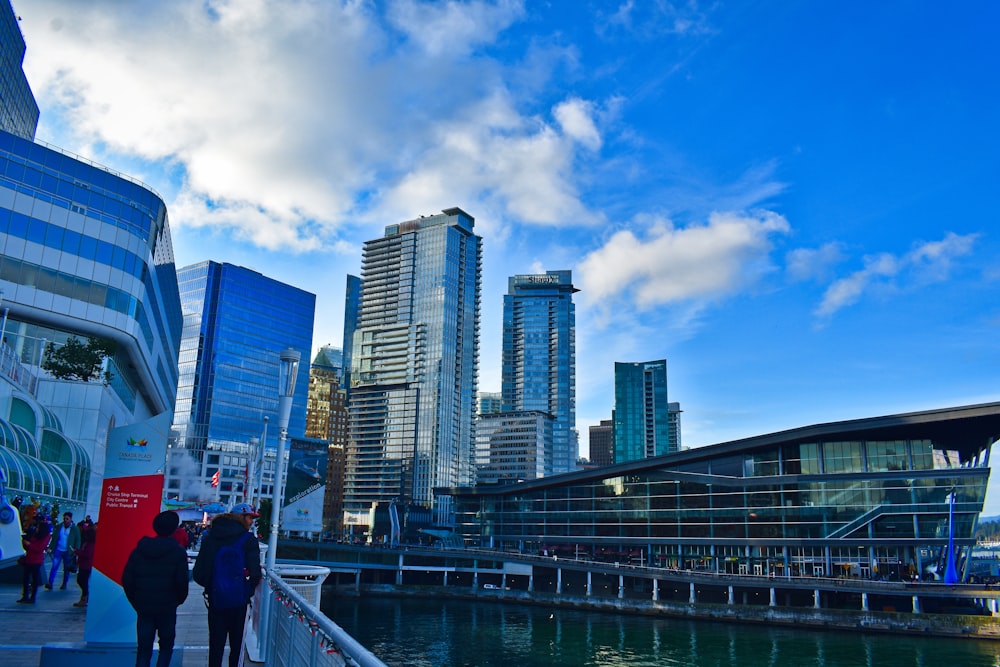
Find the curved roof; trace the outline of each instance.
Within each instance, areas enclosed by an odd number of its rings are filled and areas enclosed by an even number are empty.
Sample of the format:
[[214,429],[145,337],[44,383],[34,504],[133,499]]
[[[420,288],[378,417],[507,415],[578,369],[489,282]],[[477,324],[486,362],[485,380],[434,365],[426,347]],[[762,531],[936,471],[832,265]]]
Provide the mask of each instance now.
[[929,439],[937,448],[958,451],[963,463],[973,459],[1000,438],[1000,402],[812,425],[673,453],[599,468],[571,472],[506,486],[471,487],[434,489],[438,495],[502,495],[524,492],[677,466],[723,456],[746,453],[786,444],[856,440],[904,440]]

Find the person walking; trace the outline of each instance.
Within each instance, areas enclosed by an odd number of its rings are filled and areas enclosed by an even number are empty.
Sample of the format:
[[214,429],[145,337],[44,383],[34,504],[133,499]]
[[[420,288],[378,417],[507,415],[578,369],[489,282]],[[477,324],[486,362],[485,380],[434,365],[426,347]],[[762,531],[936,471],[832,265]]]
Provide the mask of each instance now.
[[42,515],[36,515],[28,528],[22,541],[22,545],[25,551],[23,559],[22,597],[16,601],[20,603],[35,604],[37,591],[41,581],[41,570],[45,555],[51,536],[49,526]]
[[176,512],[166,511],[159,514],[153,519],[152,526],[157,537],[142,537],[129,557],[122,574],[122,585],[127,598],[137,613],[136,628],[137,644],[136,667],[149,667],[152,656],[154,639],[159,635],[159,653],[155,667],[168,667],[172,656],[176,634],[177,609],[187,598],[189,587],[186,553],[171,536],[180,522]]
[[73,516],[71,512],[64,512],[62,524],[54,531],[50,545],[52,560],[51,567],[45,588],[51,591],[60,565],[63,567],[63,578],[60,589],[66,589],[70,573],[67,568],[68,560],[81,545],[80,531],[73,521]]
[[81,547],[77,552],[78,566],[77,583],[81,590],[81,599],[72,605],[78,607],[86,607],[89,599],[89,581],[92,572],[96,539],[96,525],[89,521],[89,517],[79,524],[81,535]]
[[200,550],[192,572],[194,581],[203,587],[208,609],[209,641],[208,667],[221,667],[227,638],[230,646],[229,667],[237,667],[240,661],[247,608],[253,593],[262,578],[259,542],[250,530],[259,514],[251,505],[243,503],[235,506],[230,512],[215,517],[208,532],[203,537]]

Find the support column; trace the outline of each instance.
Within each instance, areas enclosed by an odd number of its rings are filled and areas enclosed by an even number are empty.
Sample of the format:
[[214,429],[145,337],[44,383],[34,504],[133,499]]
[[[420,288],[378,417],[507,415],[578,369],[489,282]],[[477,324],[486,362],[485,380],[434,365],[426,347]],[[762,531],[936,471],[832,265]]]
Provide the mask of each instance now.
[[776,606],[776,599],[775,588],[771,587],[769,590],[769,606],[773,607]]
[[448,583],[448,572],[447,570],[443,570],[443,586],[447,587]]
[[814,593],[814,608],[818,609],[821,608],[821,603],[820,590],[815,588]]
[[356,592],[360,592],[360,586],[361,576],[362,572],[360,568],[355,572],[355,588]]
[[534,592],[534,587],[533,583],[534,581],[533,572],[533,568],[531,574],[529,574],[528,587],[528,592]]
[[[473,575],[472,586],[473,590],[478,589],[478,570],[474,569]],[[475,569],[475,565],[474,563],[474,567]]]
[[728,595],[727,602],[730,606],[734,604],[734,589],[732,585],[728,585]]
[[592,572],[588,570],[587,573],[586,594],[588,597],[592,595]]
[[652,581],[653,586],[652,597],[652,601],[659,601],[658,580],[654,578]]
[[401,552],[398,558],[398,567],[396,575],[396,585],[402,586],[403,582],[403,555]]
[[867,593],[861,593],[861,607],[862,611],[867,612],[869,611],[869,602]]
[[912,605],[913,609],[912,610],[914,614],[920,614],[921,612],[919,600],[918,596],[914,595],[912,598]]
[[562,594],[562,572],[561,568],[557,568],[557,585],[556,594]]
[[618,598],[623,600],[624,596],[624,576],[619,574],[619,583]]
[[696,594],[694,581],[689,584],[689,604],[696,604]]
[[507,575],[505,571],[502,575],[502,577],[501,588],[505,590],[507,589]]

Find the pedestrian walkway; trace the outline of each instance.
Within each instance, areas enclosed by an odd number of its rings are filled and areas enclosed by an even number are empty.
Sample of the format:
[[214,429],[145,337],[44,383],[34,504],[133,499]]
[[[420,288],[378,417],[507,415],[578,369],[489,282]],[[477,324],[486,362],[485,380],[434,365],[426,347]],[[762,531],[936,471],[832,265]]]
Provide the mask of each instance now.
[[[0,584],[0,664],[4,667],[39,667],[42,645],[57,643],[83,643],[86,609],[72,606],[80,597],[79,589],[72,580],[67,589],[39,589],[35,605],[15,603],[21,597],[21,587],[10,584]],[[203,600],[201,587],[192,582],[188,599],[178,610],[176,647],[183,647],[183,667],[202,667],[207,663],[208,645],[207,613]],[[124,622],[134,623],[133,617]]]

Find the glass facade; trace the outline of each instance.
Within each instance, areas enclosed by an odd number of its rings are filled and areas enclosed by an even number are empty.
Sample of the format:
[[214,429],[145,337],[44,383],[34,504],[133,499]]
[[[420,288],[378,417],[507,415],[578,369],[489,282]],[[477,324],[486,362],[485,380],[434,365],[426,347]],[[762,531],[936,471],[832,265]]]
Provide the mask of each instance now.
[[[615,446],[615,464],[657,456],[679,450],[678,443],[671,441],[671,417],[667,396],[667,372],[665,360],[635,363],[615,362],[615,408],[613,413]],[[674,416],[676,421],[679,417],[679,407]]]
[[385,236],[364,245],[361,299],[351,350],[349,429],[345,478],[345,519],[351,525],[368,525],[373,504],[397,499],[433,510],[435,523],[451,523],[449,499],[435,501],[431,489],[439,485],[472,484],[478,361],[481,264],[481,238],[473,233],[474,218],[454,207],[438,214],[386,227]]
[[17,18],[13,9],[7,0],[2,0],[0,4],[0,129],[30,141],[34,139],[39,115],[39,110],[22,68],[26,48],[24,40],[17,23]]
[[1000,435],[1000,403],[803,428],[674,454],[502,488],[438,489],[454,498],[458,532],[473,544],[542,553],[583,550],[594,559],[631,562],[739,574],[791,574],[799,576],[858,574],[905,578],[937,569],[944,558],[950,535],[966,557],[974,542],[974,529],[985,498],[990,447]]
[[[250,438],[261,438],[265,416],[270,418],[273,427],[266,431],[265,450],[275,451],[279,435],[277,424],[279,353],[286,348],[296,349],[304,360],[310,357],[315,308],[315,295],[236,265],[207,261],[179,269],[178,276],[184,320],[178,365],[180,374],[166,481],[168,497],[184,501],[210,500],[217,492],[209,486],[212,475],[219,469],[221,482],[218,492],[221,502],[228,502],[242,491],[247,465]],[[309,364],[299,364],[288,432],[291,437],[303,436],[309,384]]]
[[564,270],[532,275],[518,275],[508,278],[508,293],[504,298],[502,352],[502,411],[543,411],[553,416],[552,453],[546,456],[547,463],[542,476],[567,472],[575,469],[578,456],[578,440],[575,421],[575,307],[571,296],[578,291],[572,284],[572,271]]

